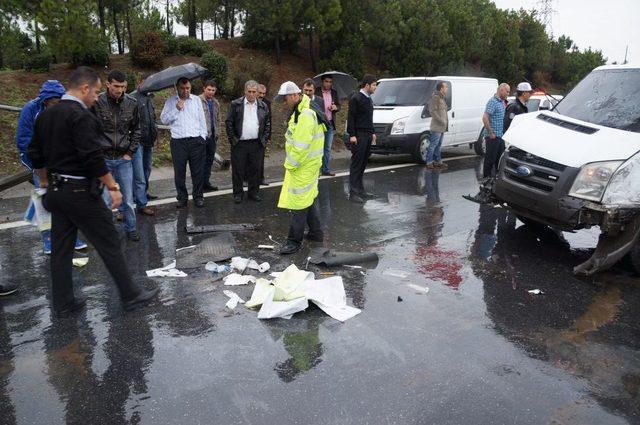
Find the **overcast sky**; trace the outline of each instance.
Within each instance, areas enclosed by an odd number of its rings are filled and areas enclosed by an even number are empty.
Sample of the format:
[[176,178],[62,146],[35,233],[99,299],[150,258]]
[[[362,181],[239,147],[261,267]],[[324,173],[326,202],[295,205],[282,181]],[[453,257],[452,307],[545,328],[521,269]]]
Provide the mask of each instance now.
[[[625,53],[625,48],[628,44],[628,59],[631,64],[640,64],[640,0],[553,0],[553,8],[555,12],[552,19],[554,36],[567,35],[582,49],[590,47],[597,50],[601,50],[609,63],[615,61],[622,63]],[[538,9],[540,5],[538,0],[491,0],[499,7],[505,9]]]

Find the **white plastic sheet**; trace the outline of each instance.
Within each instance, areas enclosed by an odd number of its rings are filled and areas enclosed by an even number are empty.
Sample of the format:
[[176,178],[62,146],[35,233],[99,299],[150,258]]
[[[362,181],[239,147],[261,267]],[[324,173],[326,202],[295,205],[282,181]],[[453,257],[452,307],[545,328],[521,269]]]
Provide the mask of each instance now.
[[258,264],[255,260],[246,258],[238,257],[233,257],[231,260],[231,268],[235,269],[241,272],[245,271],[247,268],[257,270],[262,274],[270,269],[270,265],[267,261],[260,264]]
[[31,194],[30,199],[30,203],[25,214],[25,220],[37,227],[38,231],[42,232],[51,229],[51,214],[42,206],[42,197],[46,194],[47,188],[37,188]]
[[230,309],[234,310],[238,303],[244,303],[246,302],[235,293],[235,292],[227,290],[223,290],[223,292],[226,296],[230,298],[228,301],[225,306]]
[[257,279],[253,276],[249,275],[241,275],[237,273],[233,273],[229,275],[224,278],[224,286],[235,286],[246,285],[250,283],[255,283]]
[[169,265],[159,268],[151,270],[146,270],[146,275],[149,277],[187,277],[187,274],[175,268],[176,266],[176,262],[174,259]]

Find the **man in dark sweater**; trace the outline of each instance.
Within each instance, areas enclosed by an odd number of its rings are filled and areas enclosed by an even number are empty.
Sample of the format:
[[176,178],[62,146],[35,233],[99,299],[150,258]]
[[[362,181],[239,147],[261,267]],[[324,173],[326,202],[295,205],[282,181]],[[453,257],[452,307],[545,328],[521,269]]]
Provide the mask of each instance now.
[[361,90],[352,97],[349,102],[349,106],[347,124],[347,132],[350,136],[349,141],[350,149],[352,153],[349,178],[350,186],[350,200],[354,202],[364,203],[369,196],[365,191],[363,183],[363,175],[370,155],[371,143],[376,140],[376,136],[373,125],[373,102],[371,98],[377,87],[377,83],[376,78],[372,75],[368,74],[363,77],[361,84]]
[[507,106],[505,113],[503,124],[503,131],[506,132],[510,126],[512,121],[516,115],[528,113],[527,103],[530,98],[533,91],[531,85],[527,82],[520,82],[517,87],[516,99]]
[[106,166],[101,140],[103,136],[100,121],[88,110],[96,101],[101,84],[98,74],[89,67],[79,67],[72,74],[69,80],[68,90],[59,103],[40,114],[36,120],[33,137],[28,149],[28,153],[42,188],[48,188],[42,204],[52,213],[51,297],[54,311],[59,316],[65,316],[84,307],[87,299],[74,296],[72,277],[72,260],[78,228],[95,247],[119,289],[121,298],[125,309],[133,309],[147,302],[156,294],[157,290],[149,291],[137,285],[132,281],[118,234],[113,223],[112,214],[101,198],[103,187],[107,187],[111,200],[111,208],[117,208],[122,201],[122,194],[118,185]]

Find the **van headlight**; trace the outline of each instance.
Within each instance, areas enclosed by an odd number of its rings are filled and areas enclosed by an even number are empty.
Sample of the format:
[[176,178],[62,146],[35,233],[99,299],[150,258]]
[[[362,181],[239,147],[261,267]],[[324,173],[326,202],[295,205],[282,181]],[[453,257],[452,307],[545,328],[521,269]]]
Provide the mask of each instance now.
[[623,161],[605,161],[586,164],[582,167],[571,188],[569,195],[578,198],[599,202],[601,201],[608,184],[612,177]]
[[637,153],[632,157],[623,163],[615,172],[605,191],[604,195],[602,199],[602,203],[608,205],[632,205],[637,206],[640,202],[640,175],[640,153]]
[[397,120],[393,122],[390,134],[404,134],[404,132],[406,124],[408,117],[404,117],[404,118],[397,119]]

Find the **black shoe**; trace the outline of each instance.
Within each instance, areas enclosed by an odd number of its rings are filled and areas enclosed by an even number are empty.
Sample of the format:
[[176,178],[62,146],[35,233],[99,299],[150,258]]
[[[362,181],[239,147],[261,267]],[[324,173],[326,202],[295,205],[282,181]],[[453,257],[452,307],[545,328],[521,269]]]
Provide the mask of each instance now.
[[322,176],[332,176],[332,177],[336,175],[335,173],[328,172],[324,172],[320,174],[322,174]]
[[158,199],[158,196],[154,196],[154,195],[147,194],[146,196],[148,200],[153,200]]
[[60,318],[64,318],[69,316],[74,313],[84,308],[86,304],[87,299],[83,297],[84,298],[77,298],[70,303],[59,309],[55,309],[55,313],[56,317]]
[[289,240],[280,250],[280,254],[285,255],[287,255],[295,253],[301,249],[301,244]]
[[4,284],[0,285],[0,296],[7,296],[16,292],[18,288],[17,284],[7,283],[8,284]]
[[204,202],[203,198],[198,198],[194,200],[194,202],[195,206],[199,208],[203,208],[204,206]]
[[351,194],[349,199],[350,201],[363,204],[366,203],[366,199],[360,195],[358,194]]
[[179,209],[187,207],[187,201],[178,201],[176,205],[176,208]]
[[243,199],[244,198],[240,195],[234,195],[234,202],[235,204],[239,204],[242,203]]
[[127,233],[127,239],[135,242],[140,240],[140,236],[136,229],[132,231],[128,232]]
[[215,186],[212,185],[208,183],[204,185],[204,191],[207,192],[217,191],[219,187]]
[[259,195],[249,195],[248,198],[253,201],[256,202],[261,202],[262,200],[261,196]]
[[158,294],[159,290],[160,289],[156,288],[151,290],[143,289],[142,290],[139,295],[132,299],[128,300],[122,300],[123,308],[127,311],[131,311],[143,306],[151,300]]
[[317,242],[323,242],[324,238],[324,236],[322,232],[318,233],[307,233],[305,236],[306,239],[310,241]]

